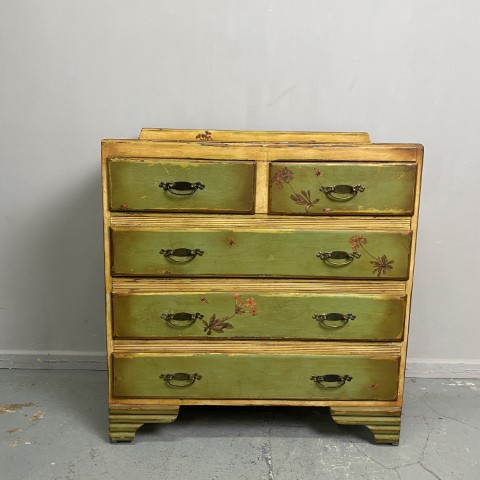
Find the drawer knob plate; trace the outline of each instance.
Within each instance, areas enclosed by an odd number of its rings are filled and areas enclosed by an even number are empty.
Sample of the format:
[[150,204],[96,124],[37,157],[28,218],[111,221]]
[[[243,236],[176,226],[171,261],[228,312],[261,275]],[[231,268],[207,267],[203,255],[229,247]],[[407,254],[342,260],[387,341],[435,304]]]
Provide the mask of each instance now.
[[349,313],[345,314],[335,313],[329,313],[327,314],[314,314],[312,317],[313,319],[318,321],[324,327],[330,329],[336,329],[341,328],[347,324],[351,320],[353,320],[357,317],[353,314]]
[[194,194],[198,190],[203,190],[206,186],[200,182],[196,182],[192,183],[190,182],[180,181],[178,182],[160,182],[159,187],[163,189],[163,190],[178,196],[185,196]]
[[180,373],[166,374],[162,374],[158,377],[164,380],[170,387],[177,388],[185,388],[191,386],[197,380],[201,380],[202,376],[196,372],[192,374],[179,372]]
[[322,186],[319,190],[327,195],[331,199],[337,201],[347,201],[355,197],[358,194],[356,193],[365,191],[365,187],[361,185],[353,185],[355,186],[347,185],[337,185],[333,186]]
[[198,312],[194,313],[178,312],[180,313],[168,314],[161,314],[161,318],[167,322],[170,326],[179,328],[183,328],[188,327],[195,323],[196,319],[203,319],[205,316]]
[[329,374],[325,375],[312,375],[309,379],[313,381],[320,387],[328,389],[333,389],[342,387],[346,382],[350,382],[353,378],[347,374],[342,376],[336,374]]
[[355,259],[361,258],[361,254],[357,252],[351,252],[351,253],[343,251],[333,251],[331,252],[319,252],[316,256],[322,260],[327,264],[331,266],[338,267],[345,266],[351,263]]
[[175,249],[161,249],[159,253],[166,257],[170,262],[177,263],[187,263],[191,261],[198,256],[202,256],[205,252],[203,250],[195,248],[196,249],[179,248]]

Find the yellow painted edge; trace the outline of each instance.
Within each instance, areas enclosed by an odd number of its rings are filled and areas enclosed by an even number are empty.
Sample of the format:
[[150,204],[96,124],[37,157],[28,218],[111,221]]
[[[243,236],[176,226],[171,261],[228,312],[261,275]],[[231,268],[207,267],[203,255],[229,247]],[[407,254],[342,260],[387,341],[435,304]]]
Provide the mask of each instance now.
[[222,142],[226,141],[231,142],[274,142],[315,143],[370,143],[370,138],[368,133],[364,132],[312,132],[298,131],[294,132],[284,131],[247,131],[243,130],[185,129],[155,128],[142,128],[138,138],[142,140],[173,141],[193,141],[206,140],[210,142]]
[[409,331],[411,307],[411,300],[413,288],[414,270],[418,228],[418,221],[420,202],[421,184],[423,165],[423,158],[424,150],[423,146],[419,146],[417,150],[417,172],[415,198],[415,208],[411,223],[412,227],[410,266],[409,278],[406,283],[407,300],[404,329],[404,339],[402,343],[401,361],[399,375],[399,388],[397,398],[401,401],[403,401],[403,397],[405,380],[405,374],[407,354]]
[[108,385],[108,393],[109,401],[111,401],[113,389],[111,371],[112,373],[111,355],[113,351],[112,316],[111,295],[112,287],[110,247],[110,233],[111,215],[109,209],[109,196],[108,181],[107,164],[106,160],[108,153],[103,143],[101,152],[102,158],[101,166],[102,176],[102,193],[103,215],[104,227],[103,231],[104,253],[104,278],[105,300],[106,345],[107,355]]
[[415,162],[418,144],[289,144],[274,143],[266,144],[211,142],[162,142],[147,140],[134,140],[106,139],[102,141],[107,157],[139,157],[146,158],[151,157],[173,159],[178,158],[205,159],[245,160],[268,161],[294,160],[299,161],[335,161],[408,162]]

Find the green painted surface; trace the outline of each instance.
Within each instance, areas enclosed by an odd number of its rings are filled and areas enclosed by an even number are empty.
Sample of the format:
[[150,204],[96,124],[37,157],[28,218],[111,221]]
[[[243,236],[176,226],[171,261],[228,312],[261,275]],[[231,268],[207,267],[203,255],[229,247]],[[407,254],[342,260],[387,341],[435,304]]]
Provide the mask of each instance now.
[[[364,214],[368,215],[378,213],[390,215],[404,215],[413,213],[415,190],[416,164],[342,163],[307,163],[275,162],[270,164],[270,212],[278,214],[303,214],[316,215],[340,213],[347,214]],[[355,197],[345,201],[338,201],[330,199],[326,194],[320,191],[320,187],[336,186],[334,185],[360,185],[366,189],[362,192],[358,192]]]
[[[403,335],[403,324],[405,309],[405,297],[384,295],[345,294],[269,294],[258,292],[204,293],[152,294],[118,295],[113,296],[113,313],[114,335],[120,338],[167,338],[171,337],[194,338],[233,338],[237,337],[348,340],[401,340]],[[315,314],[326,314],[328,313],[352,314],[357,317],[339,328],[327,328],[311,317]],[[180,313],[202,314],[204,319],[197,319],[191,325],[178,327],[170,325],[161,315]],[[341,325],[341,322],[330,322],[334,325]]]
[[[240,161],[236,162],[225,162],[182,160],[170,161],[166,160],[130,159],[113,159],[108,162],[109,173],[110,209],[116,211],[165,211],[180,212],[185,211],[200,212],[204,211],[251,213],[254,205],[255,162]],[[198,190],[191,195],[175,195],[159,187],[160,182],[202,182],[206,187],[202,190]]]
[[[113,230],[112,234],[113,246],[112,275],[179,276],[187,277],[204,276],[255,276],[306,277],[407,279],[411,238],[410,232],[346,231],[281,231],[177,230],[148,231],[134,230]],[[350,253],[354,250],[353,243],[361,257],[342,267],[335,267],[316,257],[318,252],[345,251]],[[202,249],[204,254],[187,263],[173,263],[161,254],[160,249]],[[384,263],[386,268],[380,268]]]
[[[251,355],[202,354],[166,356],[150,354],[134,354],[128,357],[114,356],[114,396],[123,397],[211,398],[222,399],[291,399],[392,400],[396,398],[398,375],[398,358],[332,355],[328,356],[314,355],[259,354]],[[162,374],[173,374],[175,373],[201,374],[202,378],[187,388],[172,388],[158,377]],[[319,387],[309,378],[313,375],[328,375],[326,374],[350,375],[352,380],[339,388],[327,389]]]

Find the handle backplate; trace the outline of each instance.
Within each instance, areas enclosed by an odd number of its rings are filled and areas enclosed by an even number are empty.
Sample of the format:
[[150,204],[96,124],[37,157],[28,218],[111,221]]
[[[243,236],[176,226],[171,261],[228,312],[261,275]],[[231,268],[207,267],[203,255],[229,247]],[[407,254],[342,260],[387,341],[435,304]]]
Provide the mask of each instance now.
[[167,322],[170,326],[180,328],[185,328],[191,326],[197,319],[201,320],[205,316],[198,312],[194,313],[180,312],[178,313],[161,314],[161,318]]
[[163,189],[163,190],[178,196],[186,196],[194,194],[197,190],[202,190],[206,187],[203,183],[199,182],[194,182],[178,181],[176,182],[160,182],[159,187]]
[[337,313],[328,313],[326,314],[314,314],[312,317],[313,319],[318,321],[324,327],[330,329],[336,329],[341,328],[346,325],[349,321],[353,320],[357,317],[353,314],[349,313],[345,314]]
[[164,380],[170,387],[175,388],[185,388],[191,386],[197,380],[201,380],[202,376],[197,373],[190,374],[188,373],[179,372],[171,374],[169,373],[160,375],[159,378]]
[[327,389],[334,389],[342,387],[346,382],[350,382],[354,378],[349,375],[345,375],[341,376],[337,374],[328,374],[324,375],[311,375],[310,380],[314,381],[318,386]]
[[187,263],[191,261],[198,256],[202,256],[205,252],[202,250],[197,248],[193,249],[181,248],[175,249],[162,249],[159,253],[166,257],[170,262],[177,263]]
[[361,185],[353,185],[355,186],[347,185],[336,185],[332,186],[322,186],[319,190],[327,195],[331,199],[337,201],[347,201],[355,197],[358,194],[356,193],[365,191],[365,187]]
[[351,252],[351,253],[343,251],[332,251],[330,252],[319,252],[316,256],[322,260],[327,264],[334,267],[341,267],[350,264],[353,260],[361,257],[361,254],[357,252]]

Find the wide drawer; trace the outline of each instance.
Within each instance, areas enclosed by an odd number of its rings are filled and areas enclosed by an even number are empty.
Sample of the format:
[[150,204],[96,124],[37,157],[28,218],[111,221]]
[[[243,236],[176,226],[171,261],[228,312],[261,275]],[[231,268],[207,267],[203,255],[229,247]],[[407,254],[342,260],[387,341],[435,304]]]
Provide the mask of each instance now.
[[111,210],[120,211],[222,212],[251,213],[254,207],[255,163],[247,161],[216,161],[113,158],[108,163],[109,206]]
[[113,331],[115,338],[209,338],[284,338],[301,339],[398,341],[402,339],[403,333],[406,297],[397,295],[338,294],[305,294],[240,291],[230,292],[208,292],[116,294],[112,296]]
[[321,215],[343,214],[388,215],[409,215],[413,212],[415,193],[416,165],[409,163],[396,163],[300,162],[275,162],[270,164],[270,185],[269,212],[276,214]]
[[255,399],[295,399],[378,400],[393,400],[397,397],[399,362],[399,357],[342,355],[250,354],[197,354],[187,355],[145,354],[113,354],[113,396],[118,397],[153,398]]
[[365,278],[408,279],[411,236],[411,231],[336,231],[284,230],[242,231],[199,229],[176,229],[168,230],[156,228],[149,230],[119,228],[111,231],[113,248],[112,275],[175,276],[197,277],[206,276],[267,276],[290,277]]

